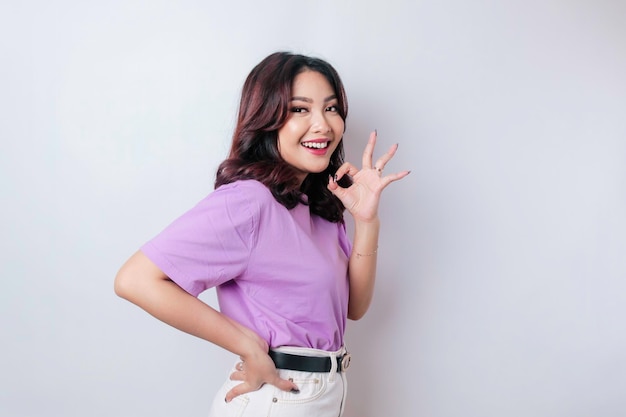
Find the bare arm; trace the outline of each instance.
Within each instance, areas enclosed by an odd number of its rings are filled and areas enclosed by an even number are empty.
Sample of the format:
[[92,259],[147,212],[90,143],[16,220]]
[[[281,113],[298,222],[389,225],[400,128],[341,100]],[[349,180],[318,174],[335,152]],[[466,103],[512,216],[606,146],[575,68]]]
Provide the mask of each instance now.
[[123,265],[116,277],[114,286],[116,294],[137,305],[158,319],[180,330],[213,343],[241,357],[246,365],[244,382],[232,389],[227,396],[227,401],[245,392],[256,390],[266,382],[288,391],[295,388],[294,383],[279,378],[275,367],[268,355],[268,344],[252,331],[217,311],[197,298],[189,294],[172,281],[150,260],[139,250]]
[[348,318],[354,320],[358,320],[363,317],[369,308],[373,297],[374,287],[376,274],[377,256],[377,249],[379,229],[379,221],[377,218],[371,222],[355,222],[355,230],[353,242],[353,249],[349,261],[349,281],[350,283],[348,311]]
[[[341,166],[336,173],[336,177],[329,182],[328,188],[339,198],[355,220],[355,232],[353,240],[353,248],[349,261],[349,278],[350,286],[348,310],[348,318],[355,320],[362,318],[369,308],[373,295],[376,273],[378,240],[380,225],[378,214],[378,207],[381,194],[384,188],[392,182],[406,177],[411,171],[402,171],[398,173],[382,176],[382,170],[397,151],[397,145],[392,146],[387,153],[382,156],[373,165],[372,160],[377,133],[373,132],[364,151],[362,160],[363,168],[360,170],[348,163]],[[337,180],[346,174],[352,176],[353,184],[347,188],[342,188],[337,184]]]

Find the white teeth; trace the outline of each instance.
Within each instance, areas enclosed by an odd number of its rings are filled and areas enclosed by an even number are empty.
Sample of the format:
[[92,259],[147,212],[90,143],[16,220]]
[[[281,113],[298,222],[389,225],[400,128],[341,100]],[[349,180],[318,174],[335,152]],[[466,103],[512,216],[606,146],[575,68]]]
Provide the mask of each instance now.
[[304,146],[310,148],[322,149],[328,147],[328,142],[306,142],[301,144]]

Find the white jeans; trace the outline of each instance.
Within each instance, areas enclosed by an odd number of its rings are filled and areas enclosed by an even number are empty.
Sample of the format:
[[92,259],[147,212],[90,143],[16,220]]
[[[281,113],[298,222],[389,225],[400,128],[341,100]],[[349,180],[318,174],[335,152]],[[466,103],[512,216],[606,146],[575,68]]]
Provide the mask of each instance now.
[[[266,384],[258,390],[235,397],[231,402],[225,403],[225,397],[227,392],[242,381],[232,381],[228,378],[216,395],[212,405],[209,417],[324,417],[340,417],[343,412],[347,387],[346,376],[344,372],[336,372],[336,357],[345,353],[345,347],[336,352],[328,352],[320,350],[294,347],[282,347],[274,350],[286,353],[308,356],[325,356],[334,357],[332,371],[327,373],[305,372],[279,369],[280,377],[284,379],[292,379],[299,389],[299,393],[294,393],[281,390],[274,386]],[[228,376],[235,370],[235,363]]]

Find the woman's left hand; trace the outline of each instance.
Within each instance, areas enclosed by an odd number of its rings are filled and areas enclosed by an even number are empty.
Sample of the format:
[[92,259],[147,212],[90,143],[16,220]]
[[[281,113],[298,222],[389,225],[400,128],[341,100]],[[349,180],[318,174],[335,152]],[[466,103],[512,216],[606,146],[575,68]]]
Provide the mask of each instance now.
[[[394,145],[373,164],[373,155],[377,134],[373,131],[363,153],[362,162],[362,169],[358,170],[354,165],[346,162],[336,171],[335,178],[330,179],[328,189],[339,198],[346,208],[357,221],[369,222],[377,219],[379,200],[383,189],[391,183],[407,176],[411,171],[403,171],[391,174],[383,175],[384,166],[392,159],[399,145]],[[337,181],[347,174],[352,178],[353,183],[349,188],[344,188],[338,185]]]

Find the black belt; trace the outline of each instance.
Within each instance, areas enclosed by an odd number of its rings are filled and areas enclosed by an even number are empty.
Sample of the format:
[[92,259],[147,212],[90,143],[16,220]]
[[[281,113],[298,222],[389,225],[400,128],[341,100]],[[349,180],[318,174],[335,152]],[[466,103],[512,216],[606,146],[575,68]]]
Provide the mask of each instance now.
[[[308,372],[330,372],[332,368],[332,358],[327,356],[321,357],[302,356],[270,350],[269,355],[275,364],[276,368]],[[337,372],[341,372],[347,370],[350,364],[350,353],[345,353],[346,354],[337,357]]]

